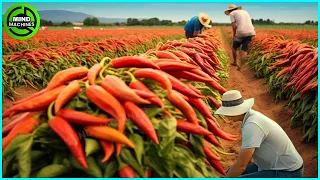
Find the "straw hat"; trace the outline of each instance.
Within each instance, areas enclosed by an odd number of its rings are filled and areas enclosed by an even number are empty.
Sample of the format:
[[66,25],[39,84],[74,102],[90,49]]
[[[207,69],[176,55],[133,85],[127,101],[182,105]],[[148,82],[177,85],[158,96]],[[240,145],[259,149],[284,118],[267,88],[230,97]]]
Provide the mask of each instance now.
[[231,13],[229,11],[234,9],[241,10],[242,8],[242,6],[238,6],[238,7],[234,4],[230,4],[228,8],[225,12],[226,15],[229,15]]
[[254,103],[254,98],[246,99],[248,100],[243,100],[242,96],[240,92],[236,90],[230,90],[223,94],[222,99],[222,104],[220,108],[214,113],[228,116],[236,116],[244,114],[249,111],[252,107]]
[[210,26],[208,26],[210,23],[210,18],[207,14],[203,13],[200,13],[198,16],[200,22],[203,26],[208,27]]

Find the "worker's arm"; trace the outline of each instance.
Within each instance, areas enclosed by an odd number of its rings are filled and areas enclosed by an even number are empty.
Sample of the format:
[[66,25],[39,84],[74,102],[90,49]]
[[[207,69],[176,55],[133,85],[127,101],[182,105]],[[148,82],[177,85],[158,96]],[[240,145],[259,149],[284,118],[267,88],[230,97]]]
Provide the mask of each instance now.
[[232,22],[232,27],[233,33],[233,37],[235,37],[237,26],[236,27],[236,22]]
[[233,166],[231,166],[227,173],[226,177],[239,177],[246,169],[246,168],[250,161],[252,157],[255,150],[255,148],[248,148],[250,149],[245,149],[241,150],[241,151],[236,162]]
[[227,173],[226,177],[239,177],[245,171],[247,166],[252,158],[255,151],[255,148],[259,148],[265,137],[266,137],[263,131],[257,124],[253,123],[248,123],[243,126],[242,135],[242,141],[241,150],[237,160],[235,164],[231,167]]

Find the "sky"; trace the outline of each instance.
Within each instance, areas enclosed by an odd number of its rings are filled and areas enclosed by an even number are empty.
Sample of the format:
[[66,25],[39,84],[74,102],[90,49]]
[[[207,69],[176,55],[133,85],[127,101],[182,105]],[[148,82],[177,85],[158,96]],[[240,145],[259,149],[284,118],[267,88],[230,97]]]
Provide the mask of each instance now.
[[[87,2],[77,3],[67,2],[43,3],[27,3],[33,6],[38,10],[65,10],[89,14],[97,17],[118,18],[149,18],[156,17],[161,20],[165,19],[174,21],[175,22],[183,20],[188,20],[192,17],[197,15],[201,12],[207,13],[213,22],[222,23],[230,22],[229,17],[224,14],[224,10],[228,7],[230,3],[216,3],[212,2],[208,3],[149,3],[142,2],[138,3],[109,3],[97,2],[85,3]],[[249,14],[252,19],[267,19],[274,20],[276,22],[296,22],[301,23],[309,20],[318,21],[318,6],[317,2],[301,3],[278,3],[274,2],[270,3],[260,3],[240,3],[235,5],[241,5]],[[2,10],[2,14],[14,3],[3,3]]]

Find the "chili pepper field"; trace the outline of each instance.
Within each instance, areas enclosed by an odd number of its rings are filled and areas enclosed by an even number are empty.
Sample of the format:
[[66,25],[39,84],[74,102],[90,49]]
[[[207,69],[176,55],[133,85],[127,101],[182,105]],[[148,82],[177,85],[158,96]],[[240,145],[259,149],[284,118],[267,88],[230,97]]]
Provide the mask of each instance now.
[[207,37],[185,39],[183,29],[147,29],[91,30],[72,31],[64,30],[52,30],[40,32],[34,37],[26,41],[17,41],[10,38],[7,34],[3,34],[2,76],[3,118],[2,133],[3,177],[173,177],[224,177],[226,168],[235,162],[241,145],[241,126],[239,122],[231,123],[226,117],[214,115],[215,110],[221,106],[221,95],[228,90],[237,89],[247,98],[254,97],[256,102],[254,108],[273,119],[283,127],[304,159],[306,177],[317,177],[317,128],[318,124],[317,105],[317,37],[304,35],[302,31],[288,37],[276,36],[267,30],[261,30],[251,47],[247,65],[241,73],[231,66],[230,29],[223,27],[215,27],[206,31]]

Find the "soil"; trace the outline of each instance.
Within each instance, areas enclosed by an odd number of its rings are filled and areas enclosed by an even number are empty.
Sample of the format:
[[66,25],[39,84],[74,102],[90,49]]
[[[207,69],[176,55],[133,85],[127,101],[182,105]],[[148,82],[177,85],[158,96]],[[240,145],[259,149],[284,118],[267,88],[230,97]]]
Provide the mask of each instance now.
[[[268,91],[268,86],[263,79],[256,78],[252,69],[248,66],[242,67],[241,72],[237,70],[237,67],[230,65],[229,73],[229,77],[228,81],[225,86],[227,90],[238,90],[241,92],[244,99],[253,98],[255,99],[254,109],[262,113],[272,119],[280,125],[284,130],[287,134],[302,157],[304,161],[304,177],[318,177],[318,158],[313,159],[314,155],[316,155],[318,151],[318,147],[317,143],[313,143],[307,144],[301,142],[301,138],[303,137],[303,133],[301,128],[297,128],[293,129],[290,128],[290,120],[293,114],[292,110],[284,106],[286,102],[281,102],[275,103],[274,98]],[[241,136],[241,122],[230,123],[226,123],[221,121],[221,126],[223,130],[229,133]],[[223,141],[223,145],[226,151],[232,152],[239,153],[241,144],[241,140],[236,141]],[[232,63],[233,61],[232,55],[232,51],[230,46],[225,38],[223,38],[223,44],[229,58],[229,62]],[[233,164],[237,159],[237,155],[233,156],[222,156],[227,160],[226,165],[229,166]]]

